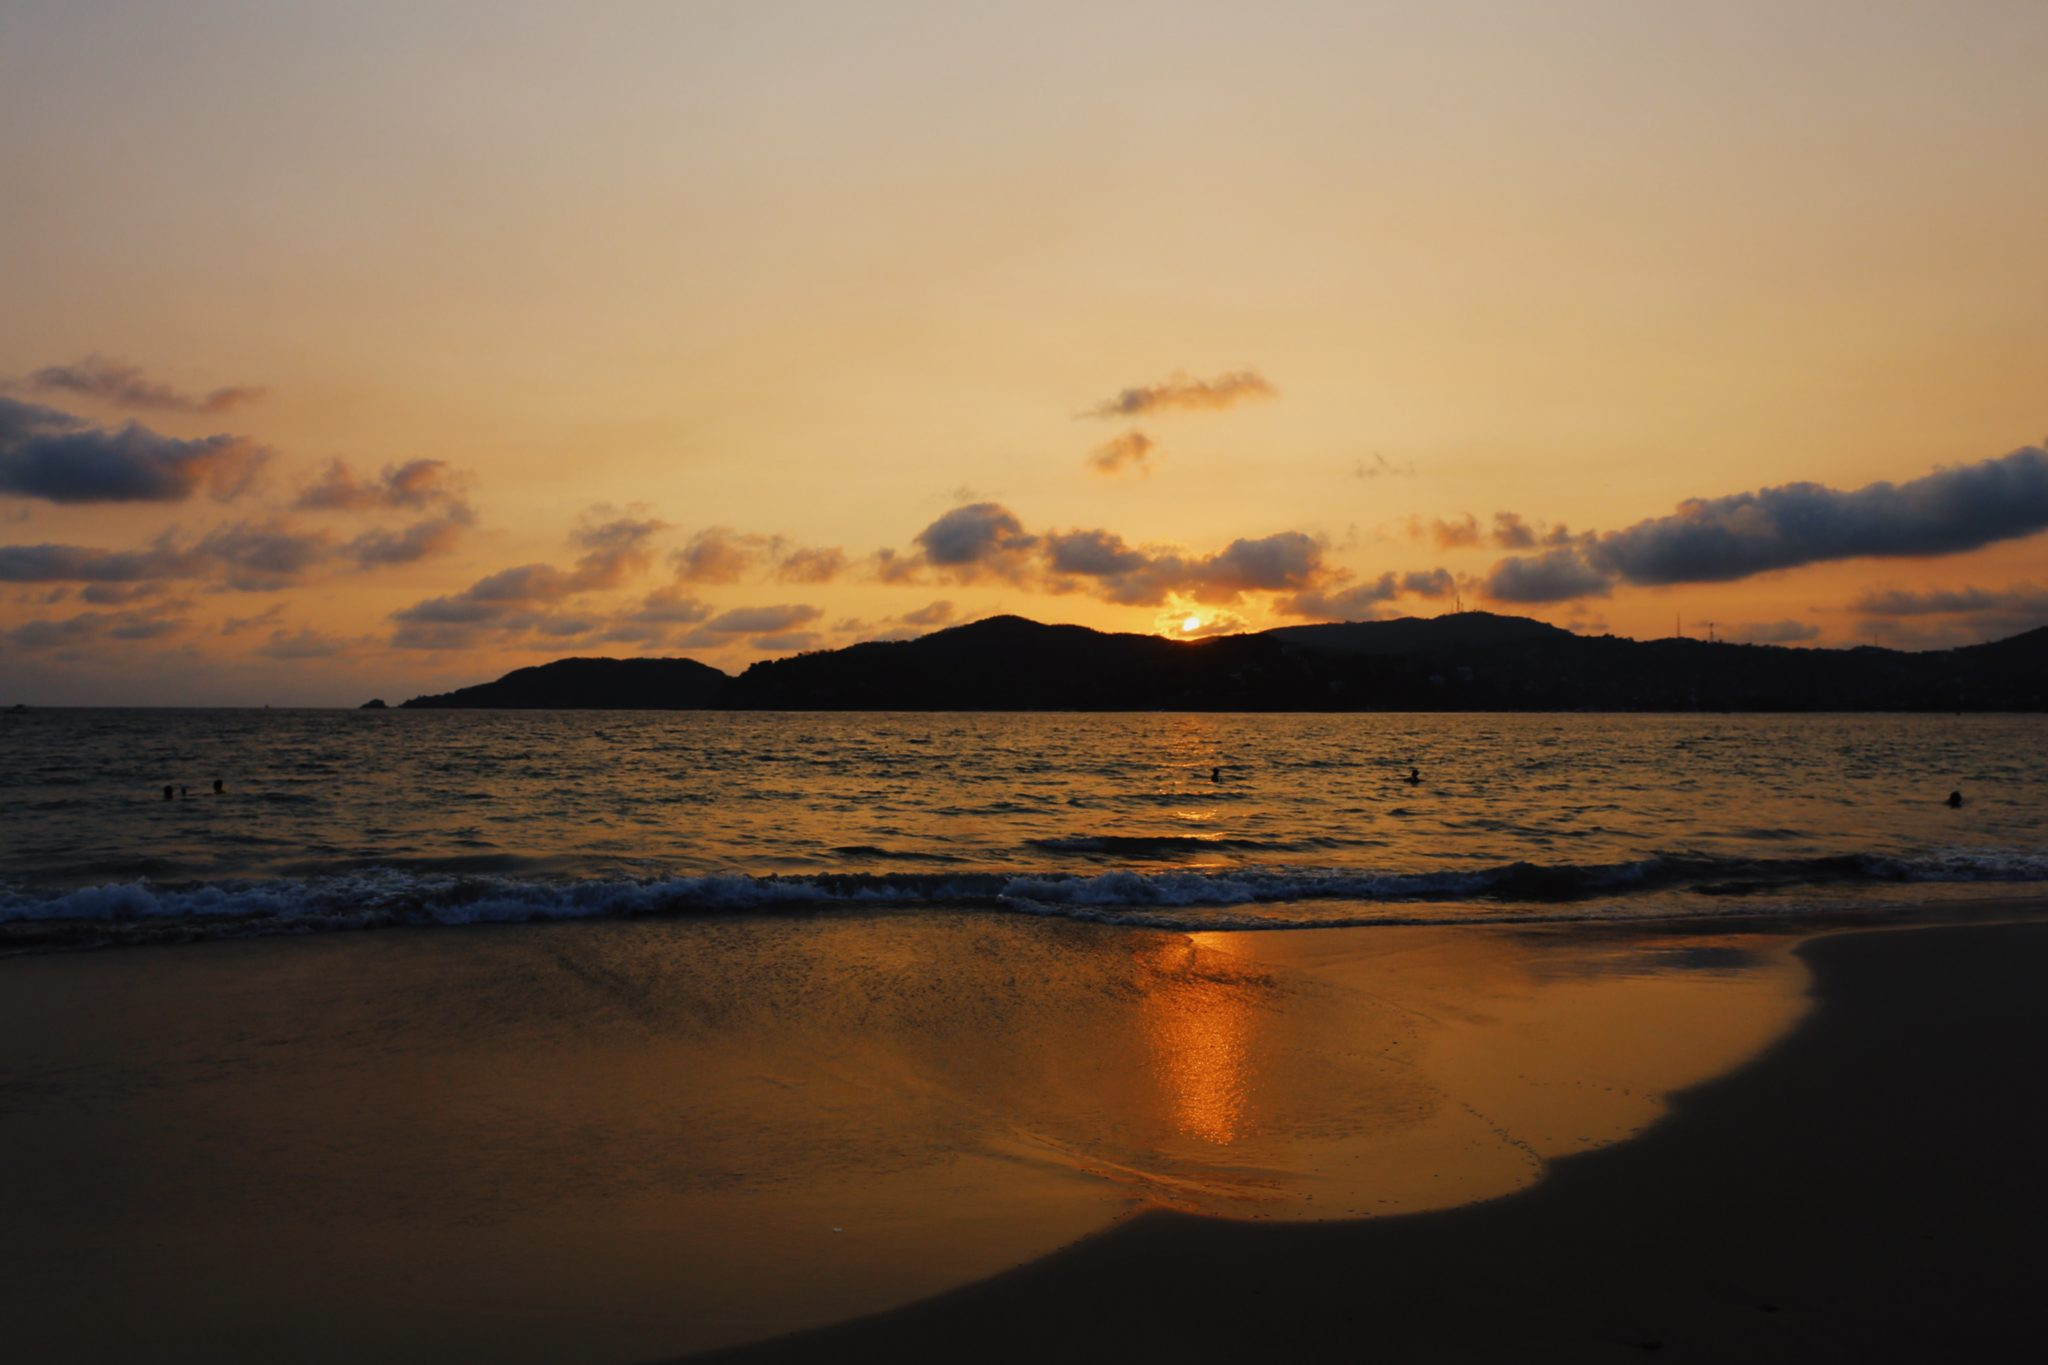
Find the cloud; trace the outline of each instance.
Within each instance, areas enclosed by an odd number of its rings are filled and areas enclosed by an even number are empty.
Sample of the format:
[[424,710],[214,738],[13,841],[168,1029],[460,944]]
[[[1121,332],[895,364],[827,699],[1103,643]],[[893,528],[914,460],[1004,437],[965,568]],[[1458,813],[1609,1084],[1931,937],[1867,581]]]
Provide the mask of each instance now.
[[1493,543],[1503,549],[1527,549],[1535,547],[1538,542],[1538,532],[1516,513],[1502,511],[1494,514],[1490,537]]
[[1333,572],[1325,562],[1322,541],[1294,530],[1236,540],[1211,555],[1194,555],[1172,547],[1134,547],[1106,528],[1090,528],[1036,535],[1027,531],[1016,514],[998,503],[985,502],[955,509],[936,520],[916,537],[921,552],[914,559],[883,551],[876,557],[877,575],[885,581],[919,581],[918,568],[932,568],[962,583],[993,577],[1028,588],[1057,593],[1084,592],[1121,605],[1160,606],[1177,594],[1202,603],[1225,605],[1251,592],[1298,592],[1328,581]]
[[0,495],[37,498],[56,503],[185,501],[203,487],[217,499],[227,500],[244,492],[269,455],[242,437],[222,434],[187,441],[164,436],[133,422],[118,429],[99,427],[57,410],[0,397]]
[[1929,641],[1944,644],[1965,643],[1975,638],[2000,638],[2048,624],[2048,586],[2025,581],[1997,589],[1968,587],[1920,592],[1892,589],[1864,592],[1849,608],[1865,617],[1864,627],[1895,639],[1910,634],[1895,623],[1907,619],[1939,619],[1943,628],[1926,635]]
[[262,523],[237,522],[214,529],[193,550],[194,558],[217,572],[226,586],[241,591],[270,591],[292,585],[329,555],[330,541],[323,533],[301,533],[280,522]]
[[292,633],[280,628],[272,631],[266,641],[255,649],[256,654],[279,660],[300,660],[333,657],[342,653],[348,646],[348,642],[305,627]]
[[655,589],[645,597],[639,607],[629,614],[626,619],[633,622],[652,625],[693,624],[706,620],[713,613],[710,605],[672,586]]
[[31,620],[4,632],[4,638],[15,647],[27,650],[75,648],[109,641],[131,643],[157,639],[185,629],[187,602],[165,602],[144,610],[81,613],[67,618]]
[[980,502],[953,509],[936,519],[914,538],[926,562],[962,581],[991,576],[1016,580],[1024,570],[1027,553],[1037,544],[1036,537],[1026,534],[1018,518],[1006,508],[992,502]]
[[1455,578],[1448,570],[1439,567],[1431,570],[1408,572],[1401,577],[1401,591],[1406,594],[1428,598],[1439,598],[1453,594],[1457,585]]
[[168,537],[162,537],[149,549],[138,551],[113,551],[63,544],[0,546],[0,582],[36,582],[133,583],[190,574],[190,554],[173,548]]
[[651,561],[651,552],[647,543],[654,535],[667,528],[667,523],[653,518],[623,517],[589,521],[570,534],[572,543],[584,547],[588,552],[579,558],[566,591],[579,592],[614,587],[629,576],[643,572]]
[[839,548],[799,548],[784,556],[776,568],[775,576],[779,581],[818,584],[829,582],[838,577],[846,568],[847,557]]
[[1777,621],[1745,623],[1731,628],[1725,638],[1733,642],[1757,644],[1793,644],[1807,642],[1818,638],[1820,631],[1817,626],[1791,619]]
[[1223,550],[1207,556],[1193,556],[1173,549],[1135,549],[1107,530],[1093,529],[1056,534],[1045,538],[1045,589],[1055,592],[1085,590],[1119,605],[1158,606],[1177,595],[1208,604],[1228,604],[1248,592],[1300,591],[1327,576],[1321,542],[1300,532],[1281,532],[1265,537],[1236,539]]
[[1476,518],[1468,513],[1457,519],[1437,519],[1430,523],[1430,533],[1437,547],[1444,550],[1474,546],[1480,543],[1482,533]]
[[1198,609],[1183,605],[1171,606],[1154,617],[1154,628],[1156,633],[1183,640],[1193,640],[1240,633],[1251,624],[1243,617],[1226,609],[1211,607]]
[[1586,536],[1567,546],[1561,529],[1546,539],[1558,547],[1540,556],[1502,560],[1489,579],[1496,597],[1509,601],[1553,601],[1575,596],[1605,595],[1614,580],[1645,586],[1732,581],[1767,572],[1856,557],[1931,557],[1963,552],[2048,529],[2048,452],[2028,446],[1998,458],[1940,470],[1901,484],[1879,482],[1845,492],[1807,481],[1718,498],[1687,500],[1670,516],[1648,519],[1619,531]]
[[468,512],[461,479],[444,460],[418,459],[402,464],[388,464],[375,479],[360,477],[347,462],[336,458],[328,463],[318,480],[302,490],[294,505],[305,510],[363,511],[374,510],[416,510],[434,506],[459,507]]
[[926,606],[872,623],[850,618],[838,622],[831,628],[845,643],[859,643],[906,640],[918,637],[953,621],[957,615],[955,604],[948,600],[935,600]]
[[1370,480],[1382,477],[1414,477],[1416,472],[1412,462],[1401,466],[1392,465],[1382,454],[1376,452],[1370,462],[1359,460],[1352,471],[1353,476],[1362,480]]
[[359,512],[437,509],[437,514],[398,528],[379,526],[359,534],[342,547],[340,554],[362,570],[413,563],[452,549],[475,519],[465,495],[463,478],[441,459],[418,459],[401,464],[388,464],[376,478],[361,477],[343,459],[330,460],[318,481],[302,490],[294,505],[303,510]]
[[1847,493],[1809,482],[1681,504],[1675,515],[1646,521],[1599,537],[1591,553],[1598,566],[1639,585],[1728,581],[1771,570],[1861,556],[1925,556],[1951,554],[2048,528],[2048,452],[2031,447],[1972,465],[1947,468],[1900,485],[1881,481]]
[[379,527],[363,533],[342,546],[341,554],[363,569],[412,563],[452,549],[470,523],[470,515],[465,511],[424,520],[394,531]]
[[62,544],[0,546],[0,582],[79,582],[95,584],[153,584],[163,580],[211,577],[237,590],[270,590],[294,583],[326,557],[330,548],[324,535],[300,533],[280,523],[235,522],[216,528],[196,544],[180,549],[167,533],[144,551],[116,551]]
[[[262,522],[238,521],[218,526],[197,541],[182,543],[169,531],[141,550],[112,550],[65,544],[0,545],[0,583],[70,582],[102,585],[87,599],[104,604],[133,599],[166,580],[210,580],[223,587],[246,591],[269,591],[297,584],[337,556],[364,568],[413,562],[447,548],[467,523],[467,510],[395,530],[373,529],[337,548],[327,532],[303,530],[280,518]],[[107,590],[107,585],[136,585],[119,597]]]
[[792,631],[779,634],[757,636],[749,642],[752,648],[765,651],[788,653],[817,649],[824,643],[822,635],[811,631]]
[[1128,467],[1135,468],[1140,475],[1147,475],[1152,471],[1148,461],[1157,443],[1141,431],[1133,430],[1121,434],[1096,448],[1088,458],[1087,464],[1098,473],[1113,477]]
[[569,572],[541,562],[510,567],[480,579],[458,593],[429,598],[391,614],[396,626],[391,642],[395,647],[439,650],[471,647],[488,636],[506,637],[529,633],[558,638],[591,632],[607,624],[604,616],[553,610],[570,597],[617,587],[631,576],[645,570],[652,557],[646,542],[667,524],[654,519],[627,517],[588,521],[571,534],[571,542],[587,549]]
[[805,604],[782,604],[731,609],[703,623],[694,634],[705,638],[787,631],[818,619],[823,614],[819,608]]
[[1401,590],[1396,574],[1387,571],[1376,579],[1351,585],[1305,591],[1294,594],[1275,603],[1275,609],[1286,615],[1318,620],[1349,620],[1368,619],[1374,615],[1374,608],[1399,597]]
[[888,585],[912,584],[923,581],[924,560],[918,555],[907,555],[887,547],[876,551],[868,561],[869,571],[876,581]]
[[1851,610],[1864,614],[1892,617],[2022,612],[2048,618],[2048,588],[2028,581],[2000,589],[1968,588],[1919,592],[1891,589],[1866,592],[1852,603]]
[[1046,565],[1053,574],[1105,578],[1136,573],[1149,565],[1150,557],[1143,552],[1127,545],[1121,537],[1101,528],[1048,535],[1045,539]]
[[1252,591],[1279,591],[1303,588],[1323,571],[1321,543],[1304,533],[1289,531],[1254,539],[1239,538],[1218,554],[1200,563],[1195,574],[1199,582],[1198,597],[1208,600],[1203,592],[1237,594]]
[[219,632],[224,636],[231,637],[261,626],[277,622],[286,611],[286,603],[278,602],[251,616],[225,618]]
[[1106,419],[1125,418],[1165,411],[1213,411],[1226,409],[1244,401],[1277,397],[1277,390],[1257,372],[1247,369],[1222,375],[1212,380],[1197,380],[1178,373],[1162,383],[1122,389],[1119,394],[1089,409],[1085,416]]
[[1589,562],[1577,547],[1558,547],[1533,556],[1510,557],[1496,564],[1485,583],[1487,595],[1501,602],[1524,604],[1546,603],[1609,594],[1612,584],[1607,574]]
[[725,527],[714,527],[696,533],[687,545],[673,553],[672,560],[677,580],[685,583],[728,584],[738,582],[752,570],[769,544],[768,538],[756,535],[743,535]]
[[80,590],[79,595],[83,601],[96,606],[117,606],[130,604],[157,595],[161,590],[160,586],[152,582],[131,583],[91,583]]
[[94,355],[68,365],[47,366],[32,373],[29,383],[42,390],[57,390],[129,408],[200,414],[221,413],[264,396],[263,388],[248,386],[222,386],[202,395],[189,395],[148,379],[140,368]]

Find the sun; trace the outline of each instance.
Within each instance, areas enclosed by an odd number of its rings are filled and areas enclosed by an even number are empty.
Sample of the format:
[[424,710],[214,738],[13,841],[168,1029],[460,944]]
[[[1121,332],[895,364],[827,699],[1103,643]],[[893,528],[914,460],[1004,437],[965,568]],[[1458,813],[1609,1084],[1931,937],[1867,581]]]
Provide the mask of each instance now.
[[1202,623],[1200,616],[1191,614],[1181,624],[1182,633],[1190,633],[1200,628]]

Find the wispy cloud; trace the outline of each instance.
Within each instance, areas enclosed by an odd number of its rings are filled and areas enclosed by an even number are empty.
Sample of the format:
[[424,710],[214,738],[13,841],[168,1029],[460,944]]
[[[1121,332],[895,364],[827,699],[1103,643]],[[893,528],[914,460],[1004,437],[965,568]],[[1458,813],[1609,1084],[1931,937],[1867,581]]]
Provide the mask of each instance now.
[[812,584],[820,584],[832,581],[841,575],[847,567],[847,557],[842,549],[830,548],[800,548],[785,554],[777,565],[774,576],[778,581]]
[[1119,435],[1097,447],[1089,456],[1087,463],[1097,473],[1113,477],[1130,467],[1142,475],[1151,473],[1149,459],[1156,448],[1156,442],[1141,431],[1133,430]]
[[266,392],[260,387],[241,385],[219,387],[202,394],[189,394],[147,377],[140,367],[94,355],[72,363],[44,367],[31,374],[28,382],[38,390],[62,392],[131,409],[200,414],[218,414],[259,399]]
[[189,602],[170,601],[135,610],[86,612],[63,618],[31,620],[0,633],[12,646],[26,650],[82,650],[105,642],[132,643],[159,639],[187,629]]
[[1483,537],[1477,518],[1468,513],[1456,518],[1433,520],[1429,525],[1429,534],[1437,548],[1444,550],[1468,547],[1478,545]]
[[703,622],[685,642],[720,643],[724,637],[782,632],[816,621],[823,614],[818,607],[806,604],[778,604],[730,609]]
[[1388,461],[1383,454],[1376,452],[1369,461],[1361,459],[1357,461],[1352,471],[1353,476],[1362,480],[1371,480],[1384,477],[1415,477],[1416,471],[1412,462],[1396,465]]
[[328,462],[319,478],[301,491],[294,505],[306,510],[363,511],[424,508],[432,506],[468,506],[462,490],[466,480],[441,459],[417,459],[401,464],[387,464],[376,478],[358,475],[348,462],[337,458]]
[[1998,588],[1969,587],[1920,591],[1885,589],[1867,591],[1852,602],[1849,609],[1865,618],[1864,628],[1889,636],[1899,635],[1904,621],[1933,623],[1943,644],[1966,643],[1974,639],[2004,637],[2048,624],[2048,587],[2029,581]]
[[1793,619],[1782,619],[1777,621],[1744,623],[1729,629],[1725,637],[1732,642],[1758,644],[1798,644],[1813,641],[1820,636],[1819,626]]
[[1089,409],[1083,416],[1104,419],[1128,418],[1173,411],[1221,411],[1246,401],[1276,398],[1279,391],[1254,370],[1245,369],[1206,380],[1194,379],[1179,373],[1160,383],[1127,388]]
[[396,627],[391,642],[396,647],[436,650],[468,648],[489,639],[528,634],[559,638],[595,632],[609,621],[603,612],[557,610],[570,598],[617,588],[634,575],[644,572],[652,560],[648,540],[667,525],[654,518],[617,517],[588,521],[571,534],[571,542],[586,551],[568,571],[540,562],[516,566],[486,576],[457,593],[429,598],[391,614]]

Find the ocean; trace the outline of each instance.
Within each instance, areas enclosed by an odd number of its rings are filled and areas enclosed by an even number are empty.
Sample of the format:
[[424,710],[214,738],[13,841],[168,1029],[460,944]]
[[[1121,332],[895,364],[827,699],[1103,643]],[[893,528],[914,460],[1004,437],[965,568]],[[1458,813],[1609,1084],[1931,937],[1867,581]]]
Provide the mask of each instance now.
[[987,909],[1176,930],[1271,929],[1452,922],[1858,914],[2048,879],[2048,718],[1992,715],[1417,715],[953,714],[41,710],[0,716],[0,945],[46,947],[135,939],[459,923],[831,911],[856,906]]

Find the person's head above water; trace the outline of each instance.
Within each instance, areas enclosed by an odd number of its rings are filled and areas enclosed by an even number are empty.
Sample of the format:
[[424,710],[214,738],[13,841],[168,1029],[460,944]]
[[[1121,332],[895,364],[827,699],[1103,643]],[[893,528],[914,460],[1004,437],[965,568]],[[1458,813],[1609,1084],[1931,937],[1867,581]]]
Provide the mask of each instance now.
[[1951,792],[1947,799],[1946,804],[1952,808],[1960,808],[1963,803],[1963,797],[1959,790]]
[[224,794],[224,784],[221,779],[215,778],[212,784],[212,790],[214,794]]

